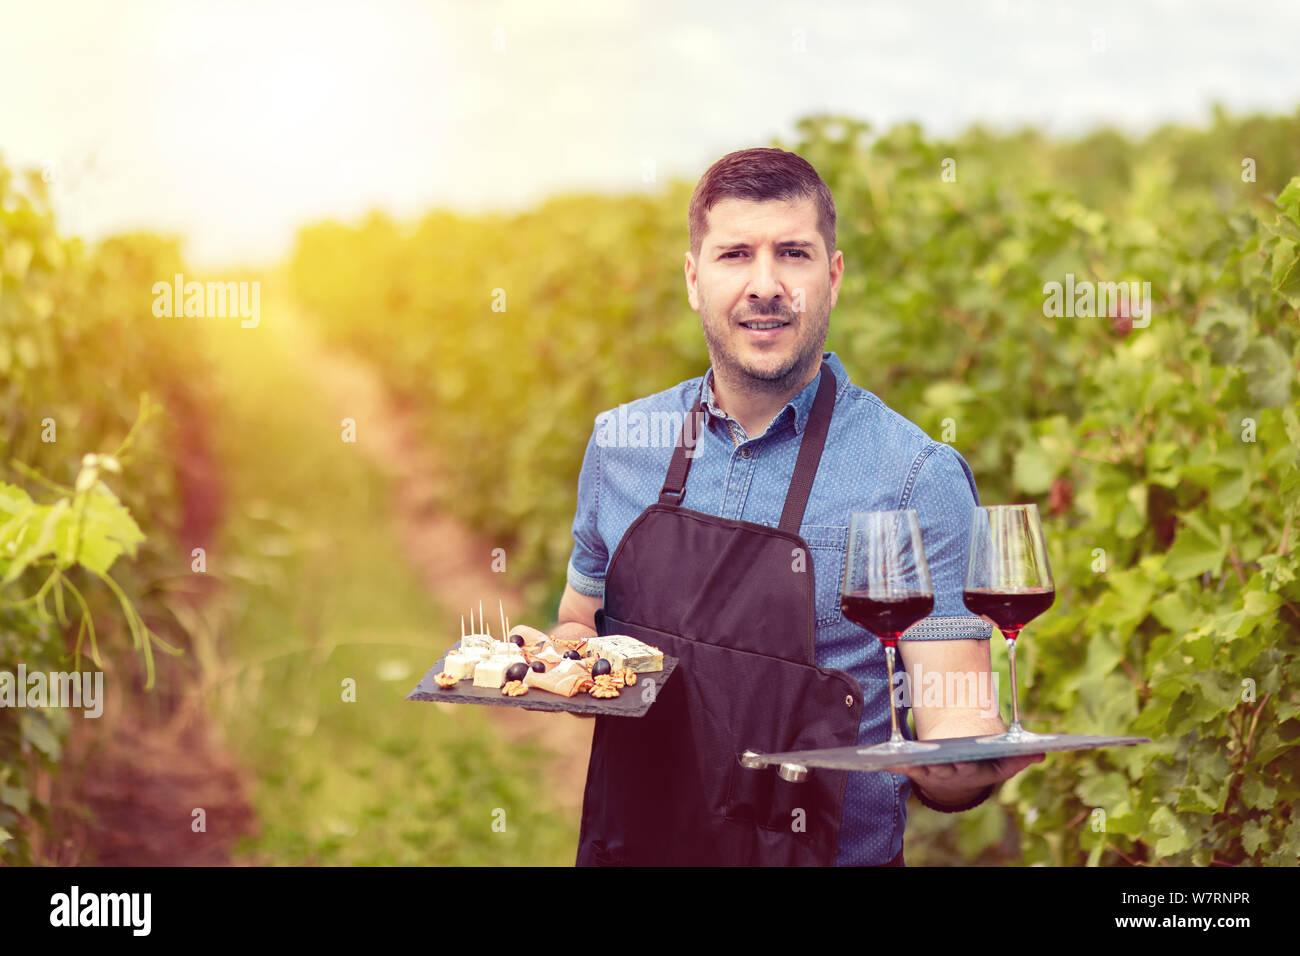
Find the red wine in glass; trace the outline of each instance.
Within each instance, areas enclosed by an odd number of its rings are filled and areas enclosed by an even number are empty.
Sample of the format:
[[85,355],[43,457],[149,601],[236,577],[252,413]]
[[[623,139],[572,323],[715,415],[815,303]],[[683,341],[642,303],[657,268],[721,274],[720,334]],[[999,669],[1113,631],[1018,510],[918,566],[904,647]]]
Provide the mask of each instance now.
[[1019,717],[1015,651],[1017,639],[1025,625],[1051,607],[1055,598],[1055,587],[1048,562],[1044,537],[1037,506],[1032,504],[977,507],[973,513],[964,597],[968,609],[993,624],[1002,632],[1007,644],[1012,688],[1012,722],[1007,733],[978,738],[978,742],[1050,741],[1054,735],[1035,734],[1024,730]]
[[939,745],[907,740],[900,732],[894,698],[894,674],[896,649],[900,634],[933,612],[934,598],[916,513],[911,510],[854,513],[851,517],[849,545],[841,594],[841,607],[846,618],[874,633],[884,646],[887,667],[891,725],[891,736],[888,742],[861,749],[859,753],[906,754],[936,749]]
[[1055,600],[1055,588],[1027,588],[1023,590],[1003,590],[995,588],[975,588],[964,591],[965,606],[974,613],[988,619],[1001,631],[1018,634],[1026,624],[1050,608]]
[[933,594],[917,592],[884,593],[867,591],[842,593],[841,608],[846,618],[874,633],[884,645],[896,646],[898,637],[910,627],[931,614],[934,604]]

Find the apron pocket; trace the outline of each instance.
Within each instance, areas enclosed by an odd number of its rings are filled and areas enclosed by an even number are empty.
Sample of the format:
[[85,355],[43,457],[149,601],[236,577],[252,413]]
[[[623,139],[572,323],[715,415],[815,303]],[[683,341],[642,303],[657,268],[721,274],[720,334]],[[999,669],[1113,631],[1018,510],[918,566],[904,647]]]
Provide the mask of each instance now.
[[801,782],[794,783],[780,779],[776,767],[768,768],[773,782],[770,810],[762,824],[765,829],[790,834],[796,839],[807,841],[809,828],[815,825],[815,817],[810,804],[816,795],[811,784],[811,774],[818,773],[817,769],[810,770],[810,777]]
[[812,802],[819,797],[809,778],[797,784],[780,779],[775,765],[753,769],[743,767],[738,760],[731,773],[724,814],[725,818],[734,822],[745,823],[805,840],[809,839],[808,830],[816,818]]
[[776,780],[776,768],[770,766],[752,769],[742,766],[737,758],[731,770],[724,810],[724,817],[729,820],[755,825],[766,823]]

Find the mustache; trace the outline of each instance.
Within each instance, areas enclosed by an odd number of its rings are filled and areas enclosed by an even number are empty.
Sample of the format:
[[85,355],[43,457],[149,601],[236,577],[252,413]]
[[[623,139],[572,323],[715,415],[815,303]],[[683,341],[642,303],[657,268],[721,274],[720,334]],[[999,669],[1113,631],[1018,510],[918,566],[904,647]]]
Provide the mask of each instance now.
[[767,305],[753,305],[748,313],[740,318],[741,322],[756,318],[774,318],[793,323],[795,319],[793,312],[778,303],[772,303]]

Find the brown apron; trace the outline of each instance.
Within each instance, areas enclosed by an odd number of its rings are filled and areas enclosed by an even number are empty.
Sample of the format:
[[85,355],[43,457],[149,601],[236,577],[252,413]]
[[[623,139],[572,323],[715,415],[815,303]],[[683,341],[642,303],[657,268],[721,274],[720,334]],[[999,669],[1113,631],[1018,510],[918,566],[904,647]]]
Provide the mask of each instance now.
[[[862,713],[862,688],[847,672],[815,666],[815,593],[810,550],[798,533],[829,428],[837,384],[831,369],[824,364],[778,528],[701,513],[683,507],[692,433],[699,436],[704,414],[699,397],[688,414],[657,503],[645,509],[622,536],[606,572],[604,606],[595,616],[599,634],[630,634],[681,660],[644,718],[597,716],[582,813],[577,865],[835,865],[847,772],[813,768],[799,783],[781,779],[774,768],[746,769],[737,760],[745,750],[771,752],[855,745]],[[623,693],[655,693],[652,673]]]

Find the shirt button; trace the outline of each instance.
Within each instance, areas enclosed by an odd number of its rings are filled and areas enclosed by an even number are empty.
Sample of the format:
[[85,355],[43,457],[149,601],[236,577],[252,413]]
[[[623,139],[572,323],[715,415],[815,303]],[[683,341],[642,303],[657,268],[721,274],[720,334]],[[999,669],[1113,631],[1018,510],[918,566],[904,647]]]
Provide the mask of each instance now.
[[851,708],[853,706],[854,700],[852,695],[846,695],[845,699],[845,703],[847,707]]
[[746,459],[750,459],[752,456],[752,450],[748,447],[742,448],[740,453],[742,458]]

